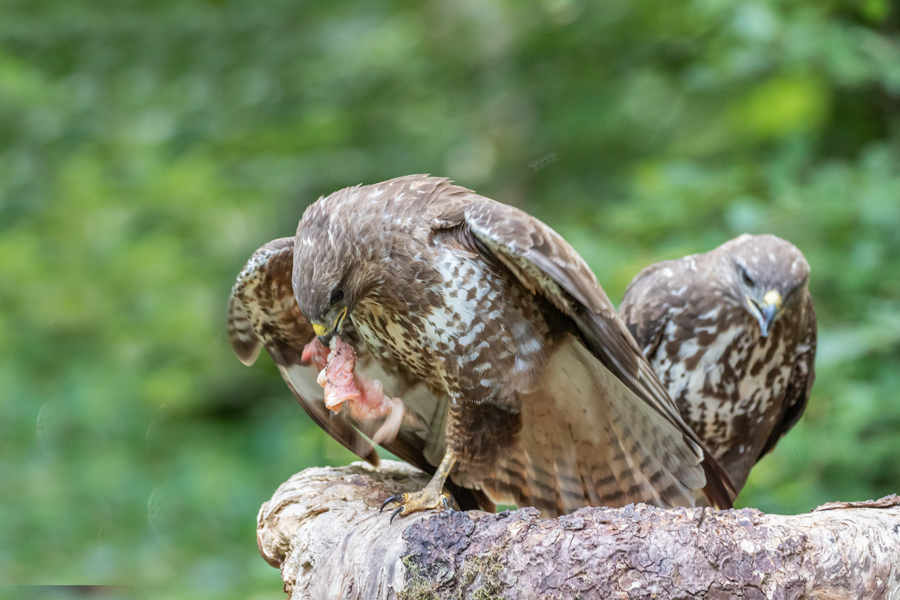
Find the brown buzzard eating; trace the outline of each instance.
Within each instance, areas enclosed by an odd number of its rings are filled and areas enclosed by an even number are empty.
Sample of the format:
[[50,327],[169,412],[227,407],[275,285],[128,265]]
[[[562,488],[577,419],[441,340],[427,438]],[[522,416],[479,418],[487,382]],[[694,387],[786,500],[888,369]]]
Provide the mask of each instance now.
[[[228,313],[228,333],[233,351],[244,364],[253,365],[263,345],[276,364],[287,385],[303,408],[316,423],[336,440],[360,457],[377,466],[380,459],[370,443],[360,432],[376,440],[385,420],[380,418],[369,419],[359,418],[348,410],[335,414],[328,410],[323,400],[323,390],[317,382],[319,367],[302,355],[304,350],[315,337],[313,327],[298,308],[291,282],[293,266],[294,237],[273,240],[256,251],[238,276],[229,300]],[[407,414],[397,434],[381,444],[390,452],[426,472],[433,473],[443,450],[427,446],[429,426],[442,421],[441,413],[446,411],[446,401],[435,397],[420,383],[407,383],[381,369],[366,351],[350,323],[344,325],[342,336],[359,348],[356,372],[383,383],[386,389],[403,394]],[[493,511],[491,501],[483,492],[460,488],[451,482],[449,486],[460,506],[465,509],[482,508]]]
[[[295,326],[282,320],[308,318],[320,339],[327,342],[335,334],[359,336],[356,346],[388,393],[404,399],[410,419],[401,426],[400,436],[418,440],[419,458],[438,470],[426,489],[397,499],[399,515],[444,505],[443,484],[448,480],[464,488],[486,493],[494,502],[535,506],[550,517],[588,505],[622,505],[640,500],[662,506],[690,505],[701,487],[714,506],[730,506],[732,494],[727,478],[683,420],[589,268],[573,249],[546,225],[517,209],[492,201],[440,178],[408,176],[373,185],[346,188],[310,205],[297,227],[293,254],[293,287],[297,304],[264,311],[251,328],[260,338]],[[312,335],[306,330],[288,340],[294,355]],[[350,432],[338,432],[341,439],[350,440]]]
[[637,275],[628,288],[619,311],[685,419],[726,470],[737,490],[742,488],[753,465],[798,421],[806,406],[813,381],[817,334],[815,313],[808,289],[809,266],[802,253],[793,245],[772,235],[742,235],[707,253],[654,264]]

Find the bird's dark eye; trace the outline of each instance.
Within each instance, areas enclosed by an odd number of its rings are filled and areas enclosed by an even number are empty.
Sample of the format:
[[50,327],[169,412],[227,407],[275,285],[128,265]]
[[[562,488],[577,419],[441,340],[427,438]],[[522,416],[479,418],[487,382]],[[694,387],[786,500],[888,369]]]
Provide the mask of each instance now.
[[743,281],[746,285],[751,286],[755,286],[755,281],[749,274],[745,268],[741,267],[740,269]]
[[342,289],[337,289],[332,292],[330,302],[332,305],[337,303],[344,299],[344,293]]

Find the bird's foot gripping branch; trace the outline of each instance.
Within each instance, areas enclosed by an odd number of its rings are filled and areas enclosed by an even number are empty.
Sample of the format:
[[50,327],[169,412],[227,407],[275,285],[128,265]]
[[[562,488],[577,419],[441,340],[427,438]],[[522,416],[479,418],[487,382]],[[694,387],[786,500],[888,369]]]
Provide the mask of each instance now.
[[422,491],[396,494],[388,498],[382,505],[381,510],[391,504],[398,504],[397,508],[392,512],[391,521],[397,516],[405,516],[412,513],[434,509],[446,509],[451,507],[452,496],[444,491],[443,487],[457,460],[456,455],[448,449],[438,469],[426,487]]

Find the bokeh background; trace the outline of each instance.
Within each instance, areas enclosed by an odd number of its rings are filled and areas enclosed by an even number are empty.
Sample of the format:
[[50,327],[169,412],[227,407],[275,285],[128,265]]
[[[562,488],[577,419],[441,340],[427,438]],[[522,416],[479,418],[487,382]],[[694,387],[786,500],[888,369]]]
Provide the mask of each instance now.
[[308,466],[347,463],[353,457],[319,431],[296,405],[267,356],[248,370],[231,355],[224,327],[224,305],[234,278],[254,249],[272,238],[291,235],[306,204],[341,187],[412,173],[439,174],[537,215],[562,233],[586,258],[615,302],[633,275],[651,262],[706,250],[742,232],[773,232],[802,248],[812,266],[811,287],[820,322],[819,372],[808,411],[798,426],[755,471],[739,503],[772,512],[799,513],[825,501],[866,499],[900,491],[900,28],[900,8],[888,0],[559,0],[356,1],[348,0],[0,0],[0,582],[7,584],[118,584],[167,598],[282,598],[280,577],[256,554],[255,513],[282,480]]

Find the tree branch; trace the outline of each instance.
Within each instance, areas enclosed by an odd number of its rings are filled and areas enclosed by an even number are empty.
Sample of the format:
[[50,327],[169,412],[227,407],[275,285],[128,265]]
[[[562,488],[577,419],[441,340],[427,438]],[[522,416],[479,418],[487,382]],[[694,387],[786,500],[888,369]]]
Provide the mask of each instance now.
[[543,520],[530,508],[496,514],[469,512],[418,513],[389,523],[389,514],[377,511],[383,500],[391,494],[423,488],[429,477],[407,465],[386,460],[378,470],[359,462],[344,468],[313,468],[299,473],[280,486],[271,500],[260,508],[257,533],[260,552],[269,563],[280,568],[290,598],[402,599],[471,598],[657,598],[737,598],[900,599],[900,496],[889,496],[878,501],[828,504],[809,514],[792,516],[768,515],[754,509],[717,511],[707,508],[662,510],[640,504],[619,509],[587,508],[554,520]]

